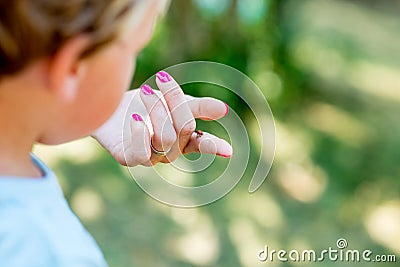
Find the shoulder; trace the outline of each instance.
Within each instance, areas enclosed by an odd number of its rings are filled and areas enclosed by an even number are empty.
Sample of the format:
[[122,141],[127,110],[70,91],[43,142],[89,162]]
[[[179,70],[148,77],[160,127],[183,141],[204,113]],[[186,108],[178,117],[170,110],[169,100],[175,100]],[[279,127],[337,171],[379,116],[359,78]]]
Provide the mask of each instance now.
[[0,222],[0,266],[33,266],[44,266],[57,265],[50,241],[39,223],[29,210],[23,203],[15,202],[10,202],[6,203],[0,203],[0,218],[3,218]]
[[0,246],[0,266],[8,266],[19,267],[27,266],[31,267],[42,266],[106,266],[103,256],[97,245],[68,207],[64,199],[56,198],[45,202],[35,203],[23,201],[12,201],[0,203]]

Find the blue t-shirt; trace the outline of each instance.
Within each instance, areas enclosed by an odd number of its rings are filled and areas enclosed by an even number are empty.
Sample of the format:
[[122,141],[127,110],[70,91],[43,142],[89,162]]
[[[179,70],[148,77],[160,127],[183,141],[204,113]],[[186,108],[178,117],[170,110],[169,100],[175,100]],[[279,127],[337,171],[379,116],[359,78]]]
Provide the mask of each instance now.
[[0,177],[0,267],[62,267],[66,266],[81,267],[89,267],[107,266],[103,256],[95,241],[87,232],[68,206],[55,176],[52,171],[32,155],[33,162],[42,170],[43,178]]

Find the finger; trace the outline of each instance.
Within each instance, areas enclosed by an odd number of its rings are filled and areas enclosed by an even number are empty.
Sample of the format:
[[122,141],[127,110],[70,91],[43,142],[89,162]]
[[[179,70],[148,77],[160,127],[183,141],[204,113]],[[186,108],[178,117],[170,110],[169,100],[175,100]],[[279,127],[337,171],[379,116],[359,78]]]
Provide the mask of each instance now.
[[194,97],[189,95],[185,95],[186,99],[194,117],[204,120],[216,120],[221,118],[225,116],[229,113],[229,109],[228,105],[224,102],[220,100],[214,98],[208,97]]
[[[224,102],[220,100],[214,98],[208,97],[194,97],[190,95],[185,95],[185,97],[194,117],[199,119],[206,120],[216,120],[228,115],[229,111],[229,106]],[[158,90],[154,92],[160,97],[162,95]]]
[[162,151],[169,151],[173,145],[176,141],[177,136],[174,128],[167,112],[166,108],[160,98],[158,97],[150,86],[145,84],[141,88],[141,92],[140,96],[142,101],[145,106],[150,118],[153,129],[154,134],[152,138],[152,143],[155,149]]
[[164,71],[161,71],[156,74],[157,78],[156,81],[158,86],[163,94],[165,100],[168,106],[173,122],[174,127],[178,136],[179,149],[181,152],[189,141],[191,136],[194,131],[196,127],[196,123],[192,113],[190,109],[183,91],[177,83],[169,74]]
[[150,135],[148,130],[146,126],[143,121],[142,117],[138,114],[133,114],[130,125],[131,133],[131,137],[129,141],[129,145],[125,151],[125,156],[126,166],[133,167],[137,165],[144,164],[148,164],[151,156],[150,141]]
[[185,154],[197,152],[204,154],[212,154],[227,158],[231,157],[233,152],[230,144],[224,140],[206,132],[200,132],[200,135],[198,132],[194,132],[192,135],[188,144],[185,148],[183,152]]

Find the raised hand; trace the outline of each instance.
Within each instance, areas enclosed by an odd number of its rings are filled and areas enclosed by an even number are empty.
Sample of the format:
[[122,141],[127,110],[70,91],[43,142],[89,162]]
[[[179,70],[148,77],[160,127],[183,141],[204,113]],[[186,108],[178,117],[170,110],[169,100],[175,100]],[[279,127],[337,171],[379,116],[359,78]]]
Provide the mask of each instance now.
[[[119,163],[133,167],[139,165],[151,166],[159,162],[168,163],[174,161],[182,154],[197,152],[209,154],[214,154],[224,157],[231,157],[233,148],[225,141],[211,134],[196,130],[195,118],[210,120],[218,119],[228,114],[228,106],[223,102],[212,97],[198,98],[186,95],[174,79],[167,73],[163,71],[156,74],[157,85],[161,91],[154,90],[146,84],[140,89],[133,90],[126,93],[120,105],[114,115],[101,127],[91,135],[104,146]],[[145,123],[143,118],[150,117],[149,123]],[[124,129],[124,119],[127,124]]]

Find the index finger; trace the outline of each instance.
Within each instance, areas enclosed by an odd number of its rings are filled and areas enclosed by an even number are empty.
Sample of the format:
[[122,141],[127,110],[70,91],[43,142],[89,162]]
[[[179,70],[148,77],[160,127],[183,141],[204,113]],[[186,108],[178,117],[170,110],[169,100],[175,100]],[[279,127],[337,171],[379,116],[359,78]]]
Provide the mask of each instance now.
[[225,116],[229,113],[229,109],[228,105],[224,102],[220,100],[210,97],[194,97],[189,95],[185,95],[193,115],[196,118],[204,120],[216,120],[221,118]]

